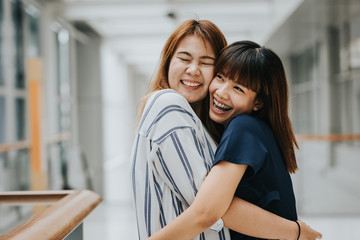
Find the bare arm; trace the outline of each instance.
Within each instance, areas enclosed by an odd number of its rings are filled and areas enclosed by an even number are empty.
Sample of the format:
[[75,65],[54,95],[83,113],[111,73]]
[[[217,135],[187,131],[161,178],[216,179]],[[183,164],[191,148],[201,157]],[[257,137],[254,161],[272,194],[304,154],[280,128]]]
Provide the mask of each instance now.
[[[172,222],[156,233],[149,238],[150,240],[163,239],[190,239],[196,236],[210,227],[222,216],[226,226],[232,229],[255,237],[270,238],[275,239],[279,238],[292,240],[297,238],[298,228],[295,222],[280,217],[238,198],[233,198],[236,189],[248,165],[243,165],[235,164],[223,161],[219,161],[212,169],[202,185],[192,205]],[[315,234],[307,236],[308,229],[305,230],[302,240],[313,240],[317,238]]]
[[[238,232],[248,235],[261,238],[281,239],[296,240],[298,235],[298,227],[295,222],[278,216],[252,204],[239,198],[235,197],[226,213],[222,218],[226,227]],[[304,223],[299,221],[301,228],[300,240],[312,240],[319,239],[323,236],[318,232],[314,230]]]
[[221,161],[213,167],[202,184],[198,192],[194,201],[186,211],[185,211],[173,221],[150,237],[149,240],[164,239],[188,240],[193,238],[210,227],[220,218],[225,214],[231,203],[237,186],[241,179],[248,165],[241,165],[229,163],[230,162]]

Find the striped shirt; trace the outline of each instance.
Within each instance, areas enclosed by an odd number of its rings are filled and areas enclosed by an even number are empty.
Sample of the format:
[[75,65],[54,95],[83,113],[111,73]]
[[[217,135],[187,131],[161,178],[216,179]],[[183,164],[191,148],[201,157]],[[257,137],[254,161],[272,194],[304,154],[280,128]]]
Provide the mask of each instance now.
[[[137,220],[139,239],[145,239],[169,223],[189,207],[194,200],[196,194],[204,178],[211,168],[214,157],[216,145],[185,98],[172,89],[158,91],[151,95],[147,102],[141,118],[132,151],[132,167],[131,171],[132,183]],[[219,240],[230,239],[229,230],[224,227],[221,218],[212,228],[195,237],[196,240]]]

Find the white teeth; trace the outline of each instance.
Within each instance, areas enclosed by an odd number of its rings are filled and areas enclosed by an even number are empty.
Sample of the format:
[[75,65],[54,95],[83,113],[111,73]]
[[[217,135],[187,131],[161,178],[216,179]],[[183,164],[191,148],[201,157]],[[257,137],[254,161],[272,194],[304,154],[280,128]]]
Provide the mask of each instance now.
[[224,110],[226,111],[232,109],[232,107],[228,106],[225,105],[220,103],[214,98],[213,99],[214,104],[216,107],[220,107],[222,109],[216,108],[219,110]]
[[183,80],[182,83],[185,85],[192,87],[196,87],[202,85],[200,83],[188,82]]

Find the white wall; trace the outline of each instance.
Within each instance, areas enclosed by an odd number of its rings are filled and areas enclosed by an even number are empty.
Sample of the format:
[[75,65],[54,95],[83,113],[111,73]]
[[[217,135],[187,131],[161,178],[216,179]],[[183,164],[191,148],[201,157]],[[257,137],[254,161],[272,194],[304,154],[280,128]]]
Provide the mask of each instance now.
[[130,153],[132,141],[134,135],[135,117],[135,111],[136,104],[133,100],[134,91],[131,68],[129,68],[121,57],[117,55],[110,45],[104,43],[101,50],[102,68],[102,84],[103,106],[103,120],[104,158],[104,182],[105,190],[104,197],[106,201],[113,202],[126,202],[131,201],[131,193],[129,169],[130,159]]
[[78,81],[77,86],[78,103],[77,107],[78,111],[78,120],[79,142],[80,148],[85,154],[90,168],[92,180],[95,192],[103,196],[104,190],[104,176],[103,163],[104,159],[103,126],[103,111],[102,98],[101,67],[101,57],[100,53],[101,39],[94,37],[88,39],[85,43],[78,42],[76,48]]

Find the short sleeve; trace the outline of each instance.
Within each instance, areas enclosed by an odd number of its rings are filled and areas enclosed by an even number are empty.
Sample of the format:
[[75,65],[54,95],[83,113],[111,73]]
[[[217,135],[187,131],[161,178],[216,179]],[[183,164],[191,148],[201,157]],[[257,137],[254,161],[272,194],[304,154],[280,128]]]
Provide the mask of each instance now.
[[218,148],[215,155],[214,164],[222,160],[237,164],[244,164],[250,167],[247,171],[245,177],[249,178],[254,176],[259,171],[263,164],[267,154],[267,150],[264,144],[262,134],[263,134],[258,120],[248,115],[242,114],[236,116],[231,120],[226,128]]

